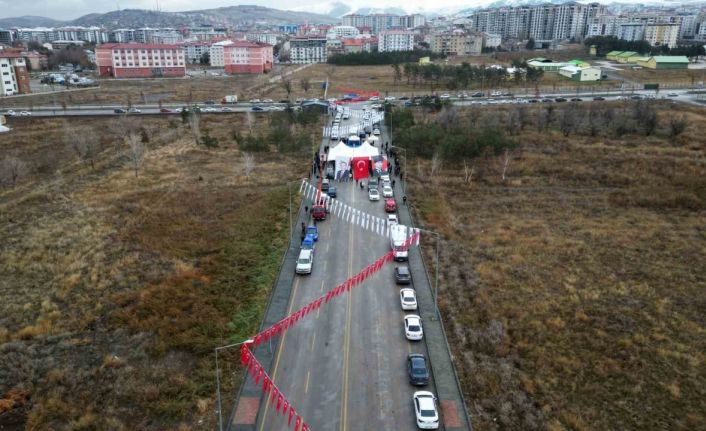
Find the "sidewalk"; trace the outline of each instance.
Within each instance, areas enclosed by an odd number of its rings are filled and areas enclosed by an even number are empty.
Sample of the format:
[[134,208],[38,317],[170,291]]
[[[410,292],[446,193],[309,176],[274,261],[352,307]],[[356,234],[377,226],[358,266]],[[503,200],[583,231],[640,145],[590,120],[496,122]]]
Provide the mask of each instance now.
[[[426,343],[440,407],[442,411],[442,417],[445,429],[449,431],[472,430],[470,417],[466,409],[457,375],[452,360],[449,345],[443,327],[443,322],[436,316],[433,295],[433,286],[423,259],[420,247],[412,247],[409,251],[409,266],[415,288],[424,330],[424,339]],[[403,204],[398,207],[399,223],[409,226],[414,226],[408,205]],[[421,241],[433,241],[437,240],[431,235],[426,235],[422,232]],[[402,181],[397,178],[396,191],[401,192]]]

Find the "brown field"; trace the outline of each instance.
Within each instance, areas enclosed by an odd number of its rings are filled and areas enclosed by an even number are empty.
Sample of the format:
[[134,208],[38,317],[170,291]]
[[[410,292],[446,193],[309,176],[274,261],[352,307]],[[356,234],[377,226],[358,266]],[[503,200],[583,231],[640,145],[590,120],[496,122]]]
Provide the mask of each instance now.
[[68,105],[86,104],[91,105],[107,105],[150,104],[157,104],[161,101],[165,103],[187,103],[191,100],[197,104],[207,100],[220,101],[225,95],[236,94],[242,99],[249,99],[253,97],[261,97],[261,88],[266,85],[269,78],[290,68],[290,66],[276,67],[276,70],[268,74],[260,75],[248,74],[229,76],[174,79],[113,80],[109,79],[100,79],[100,88],[52,94],[38,94],[24,97],[6,98],[0,98],[0,108],[6,107],[19,106],[23,107],[52,105],[61,106],[62,102]]
[[[500,179],[506,159],[503,155],[466,160],[471,178],[467,183],[461,162],[443,164],[437,177],[429,181],[430,161],[409,160],[410,201],[420,224],[443,234],[440,305],[468,406],[473,415],[475,430],[657,430],[706,430],[706,320],[706,139],[701,131],[706,127],[706,113],[703,109],[661,104],[658,131],[652,135],[630,134],[618,138],[603,134],[565,137],[556,130],[537,132],[531,123],[514,138],[521,144],[508,154],[506,181]],[[668,120],[678,115],[687,118],[688,128],[680,135],[671,138],[667,132]],[[425,248],[427,263],[433,268],[433,240]],[[502,118],[505,113],[497,110],[491,117]],[[615,116],[623,108],[615,104]]]
[[673,84],[685,86],[693,86],[699,83],[706,83],[706,69],[667,70],[657,70],[645,68],[634,70],[628,67],[627,68],[613,72],[617,75],[624,77],[628,80],[635,81],[642,83],[658,83],[662,85],[667,84]]
[[[119,136],[121,125],[106,119],[36,120],[13,121],[13,132],[0,138],[1,158],[14,156],[26,164],[15,186],[0,184],[0,297],[0,429],[95,429],[99,430],[172,429],[215,429],[215,396],[214,347],[243,339],[257,328],[281,260],[288,233],[287,181],[304,175],[309,157],[256,153],[256,170],[246,179],[241,155],[232,137],[233,129],[245,129],[242,115],[218,119],[204,119],[200,128],[219,140],[217,149],[194,145],[189,130],[176,119],[134,118],[148,149],[137,178],[128,164],[127,147]],[[64,124],[77,133],[97,137],[98,143],[93,169],[62,142]],[[222,356],[224,407],[229,408],[241,375],[236,368],[237,354]],[[254,130],[267,130],[265,116],[250,116]]]

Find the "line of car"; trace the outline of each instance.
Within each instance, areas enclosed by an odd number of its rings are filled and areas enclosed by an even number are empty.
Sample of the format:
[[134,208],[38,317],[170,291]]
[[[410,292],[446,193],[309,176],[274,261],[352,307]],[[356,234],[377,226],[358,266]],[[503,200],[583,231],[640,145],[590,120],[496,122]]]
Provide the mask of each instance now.
[[31,112],[27,111],[20,111],[18,112],[13,110],[9,110],[2,114],[11,117],[15,117],[20,116],[18,117],[27,116],[31,116],[32,114]]

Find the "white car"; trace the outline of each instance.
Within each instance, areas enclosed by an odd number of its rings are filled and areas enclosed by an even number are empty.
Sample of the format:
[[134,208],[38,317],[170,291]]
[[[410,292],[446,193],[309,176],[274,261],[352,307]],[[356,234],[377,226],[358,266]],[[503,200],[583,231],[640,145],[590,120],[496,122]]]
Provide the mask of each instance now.
[[271,109],[269,110],[274,111],[281,111],[279,112],[285,111],[286,108],[282,106],[273,106],[269,108]]
[[17,115],[15,111],[13,110],[8,110],[5,115],[9,116],[13,116]]
[[439,416],[436,404],[436,398],[433,393],[426,391],[418,391],[413,394],[413,400],[417,425],[421,429],[439,429]]
[[31,112],[27,111],[22,111],[17,115],[22,116],[30,116],[32,115]]
[[369,199],[371,201],[379,201],[380,199],[380,195],[377,189],[373,188],[368,191]]
[[342,117],[345,120],[350,119],[350,111],[344,111]]
[[368,99],[370,101],[378,101],[381,99],[377,96],[373,96]]
[[409,288],[405,288],[400,290],[400,296],[401,306],[402,310],[417,310],[417,304],[416,295],[414,289]]
[[393,96],[388,96],[383,99],[386,101],[393,101],[397,99]]
[[494,97],[499,96],[500,96],[503,94],[499,91],[492,91],[490,95]]
[[201,107],[201,112],[215,112],[217,111],[216,108],[206,107],[202,108]]
[[250,101],[249,99],[249,103],[260,103],[260,99],[251,99]]
[[381,181],[384,183],[386,182],[390,182],[390,178],[389,174],[384,174],[380,176]]
[[446,93],[444,95],[443,93],[440,97],[440,99],[449,99],[450,97],[450,95]]
[[379,109],[383,107],[381,106],[383,105],[375,103],[377,104],[372,104],[371,107],[373,109]]
[[380,131],[378,128],[375,128],[373,131],[373,135],[379,136],[381,132]]
[[382,193],[384,198],[392,198],[393,196],[393,192],[392,188],[388,186],[384,186],[383,189],[383,193]]
[[141,113],[141,110],[137,108],[132,107],[134,108],[128,108],[128,113]]
[[271,99],[263,99],[262,102],[265,103],[273,103],[273,100]]
[[415,341],[421,340],[423,337],[423,332],[421,318],[417,315],[407,315],[404,317],[405,335],[408,340]]
[[296,270],[295,270],[297,274],[311,274],[313,265],[313,250],[301,250],[298,258],[296,266]]
[[330,98],[326,100],[330,103],[334,103],[338,100],[335,98]]
[[234,110],[232,108],[228,107],[225,107],[221,108],[221,111],[224,112],[234,112]]
[[396,214],[388,214],[387,218],[388,224],[389,225],[398,224],[398,219]]

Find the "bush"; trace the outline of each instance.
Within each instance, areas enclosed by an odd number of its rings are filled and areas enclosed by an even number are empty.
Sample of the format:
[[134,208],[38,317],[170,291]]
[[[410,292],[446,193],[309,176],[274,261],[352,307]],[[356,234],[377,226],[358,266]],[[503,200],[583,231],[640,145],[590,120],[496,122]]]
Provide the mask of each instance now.
[[328,63],[338,65],[375,65],[398,64],[409,62],[416,62],[423,57],[429,57],[433,60],[447,57],[445,55],[432,52],[428,50],[412,50],[414,51],[372,52],[364,52],[334,55],[328,58]]

